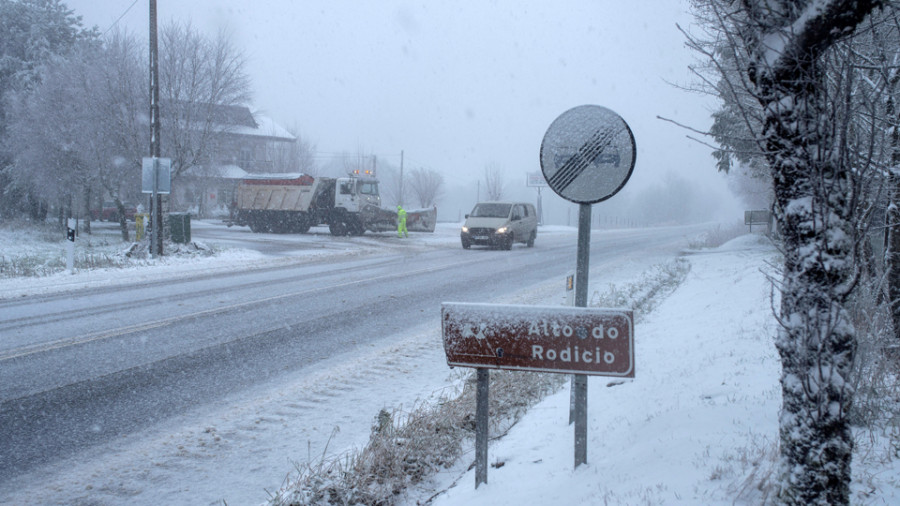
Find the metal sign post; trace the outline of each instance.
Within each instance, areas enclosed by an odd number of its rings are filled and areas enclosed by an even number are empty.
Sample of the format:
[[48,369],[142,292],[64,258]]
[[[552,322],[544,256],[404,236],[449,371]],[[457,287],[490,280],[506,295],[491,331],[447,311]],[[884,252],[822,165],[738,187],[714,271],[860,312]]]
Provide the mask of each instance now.
[[537,188],[538,195],[537,202],[537,209],[538,225],[544,225],[544,219],[542,205],[542,198],[541,189],[548,186],[541,172],[527,172],[526,185],[528,187],[533,187]]
[[[158,205],[159,185],[159,157],[152,157],[152,179],[153,177],[151,192],[151,219],[155,223],[159,222],[158,218],[160,210]],[[158,226],[152,226],[150,236],[150,256],[153,260],[159,253],[156,246],[157,234],[159,234]]]
[[[578,243],[577,248],[577,255],[575,307],[587,307],[587,296],[589,265],[591,204],[580,204]],[[576,467],[587,462],[587,376],[583,374],[576,374],[573,381],[574,419],[575,448],[574,453],[574,465]]]
[[489,381],[489,369],[485,368],[477,368],[476,400],[476,482],[475,486],[476,488],[483,483],[487,483],[488,459],[488,449]]
[[162,233],[161,221],[158,195],[171,193],[171,158],[144,157],[142,161],[142,193],[147,193],[151,195],[150,232],[149,236],[151,259],[162,253],[158,250],[162,239],[157,235]]
[[[575,303],[576,307],[587,307],[590,242],[591,204],[610,198],[625,186],[633,170],[636,157],[636,147],[633,135],[628,125],[618,114],[604,107],[593,105],[583,105],[569,110],[558,117],[547,130],[541,145],[540,158],[542,171],[549,186],[560,196],[579,205],[579,232],[578,236]],[[575,468],[587,462],[587,377],[583,374],[576,374],[572,383],[572,405],[569,412],[574,421]]]

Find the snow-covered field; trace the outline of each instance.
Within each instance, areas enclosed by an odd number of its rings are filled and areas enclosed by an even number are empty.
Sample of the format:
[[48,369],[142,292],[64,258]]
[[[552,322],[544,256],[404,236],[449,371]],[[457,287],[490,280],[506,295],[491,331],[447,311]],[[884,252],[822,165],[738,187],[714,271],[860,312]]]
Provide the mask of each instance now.
[[[636,379],[624,382],[598,377],[589,378],[588,464],[573,470],[573,432],[568,423],[568,388],[541,401],[503,438],[490,442],[488,483],[475,490],[471,451],[454,467],[400,499],[411,506],[429,499],[439,505],[610,504],[760,504],[764,500],[757,486],[773,471],[780,401],[778,356],[772,344],[776,329],[770,310],[770,286],[764,275],[777,254],[767,240],[750,234],[716,249],[691,252],[687,257],[692,267],[685,282],[650,314],[636,315]],[[258,504],[293,470],[292,462],[316,461],[321,453],[308,453],[307,440],[332,437],[332,450],[363,445],[368,435],[372,418],[361,422],[358,413],[376,414],[380,408],[404,409],[435,396],[458,381],[461,370],[450,371],[444,364],[438,317],[392,340],[392,345],[321,364],[275,390],[250,392],[172,420],[145,433],[123,439],[110,454],[104,447],[96,450],[102,459],[84,455],[23,477],[17,484],[0,488],[1,504],[218,504]],[[892,434],[859,433],[855,456],[853,494],[854,504],[900,504],[897,428]],[[261,263],[310,261],[300,257],[272,258],[241,251],[224,251],[213,257],[183,261],[167,260],[123,271],[131,281]],[[122,269],[59,274],[36,280],[0,280],[0,298],[121,282]],[[639,276],[655,259],[645,259],[618,273],[591,272],[591,290],[604,290],[610,283],[621,284]],[[498,303],[559,304],[563,299],[559,283],[547,284]],[[432,236],[415,235],[420,247],[458,246],[455,225],[447,225]],[[546,234],[575,234],[574,228],[547,229]],[[259,484],[247,490],[248,476]]]

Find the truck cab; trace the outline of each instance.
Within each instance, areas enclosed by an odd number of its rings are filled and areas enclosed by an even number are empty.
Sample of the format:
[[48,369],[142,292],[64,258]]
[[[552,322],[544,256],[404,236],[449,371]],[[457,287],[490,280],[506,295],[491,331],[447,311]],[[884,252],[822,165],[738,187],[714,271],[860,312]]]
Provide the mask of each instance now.
[[337,178],[337,190],[335,193],[335,208],[342,208],[351,213],[357,213],[362,211],[369,206],[381,207],[381,201],[378,189],[378,181],[373,178],[355,177]]

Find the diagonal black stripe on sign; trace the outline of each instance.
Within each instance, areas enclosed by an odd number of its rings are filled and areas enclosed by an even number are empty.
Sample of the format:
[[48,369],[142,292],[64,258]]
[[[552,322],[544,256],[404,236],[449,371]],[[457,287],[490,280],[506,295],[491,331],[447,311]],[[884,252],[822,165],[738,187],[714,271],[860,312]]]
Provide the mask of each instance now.
[[578,149],[548,181],[549,184],[558,191],[563,191],[588,167],[597,159],[610,144],[614,135],[611,128],[600,132],[596,132]]

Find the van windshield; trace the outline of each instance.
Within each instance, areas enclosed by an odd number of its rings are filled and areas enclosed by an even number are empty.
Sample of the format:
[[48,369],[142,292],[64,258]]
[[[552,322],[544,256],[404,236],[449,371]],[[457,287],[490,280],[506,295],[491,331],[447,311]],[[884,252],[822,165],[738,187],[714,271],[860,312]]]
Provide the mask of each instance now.
[[477,204],[470,215],[474,217],[488,217],[505,218],[509,215],[511,204],[496,204],[493,203],[489,204]]

